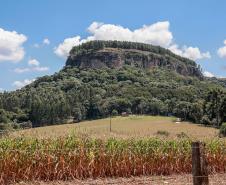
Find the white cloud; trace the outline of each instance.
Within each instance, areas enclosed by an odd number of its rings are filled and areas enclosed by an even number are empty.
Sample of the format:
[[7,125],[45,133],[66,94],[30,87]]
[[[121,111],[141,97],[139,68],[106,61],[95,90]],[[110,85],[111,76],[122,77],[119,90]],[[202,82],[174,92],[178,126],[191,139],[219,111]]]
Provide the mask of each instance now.
[[43,44],[48,45],[50,44],[50,42],[48,38],[46,38],[43,40]]
[[76,46],[86,41],[84,40],[79,40],[81,39],[80,36],[76,36],[74,37],[65,39],[63,42],[64,43],[59,44],[57,48],[56,47],[54,51],[55,53],[55,54],[59,56],[65,58],[63,57],[67,57],[69,53],[73,46]]
[[14,72],[19,73],[23,73],[31,71],[30,70],[30,68],[18,68],[14,69]]
[[91,39],[96,40],[111,40],[128,41],[141,42],[150,44],[159,45],[164,47],[168,47],[172,41],[173,37],[172,34],[169,29],[170,23],[167,21],[163,22],[158,22],[151,25],[145,25],[141,28],[134,30],[133,31],[127,28],[125,28],[119,25],[105,24],[96,22],[92,23],[89,27],[88,30],[92,35]]
[[166,22],[158,22],[154,24],[150,25],[144,25],[142,28],[132,31],[119,25],[107,24],[100,23],[96,22],[93,22],[88,28],[88,30],[91,35],[85,39],[81,39],[81,37],[77,36],[65,39],[63,42],[56,47],[54,53],[61,57],[67,57],[72,47],[88,41],[95,40],[111,40],[128,41],[141,42],[150,44],[159,45],[164,47],[168,47],[172,41],[173,37],[171,32],[169,30],[169,25],[170,25],[168,21],[164,21]]
[[32,59],[28,61],[28,65],[31,66],[39,66],[40,64],[40,62],[39,61],[35,59]]
[[48,71],[50,69],[47,67],[36,67],[32,68],[32,71],[36,71],[41,72]]
[[30,67],[22,68],[18,68],[14,69],[14,72],[19,73],[32,72],[30,71],[36,72],[34,71],[38,72],[42,72],[47,71],[50,69],[47,67],[42,67],[41,68],[40,63],[39,61],[35,59],[32,59],[28,61],[28,66]]
[[224,46],[220,48],[219,48],[217,52],[219,57],[224,58],[226,58],[226,39],[224,42]]
[[0,88],[0,93],[4,91],[4,89],[2,88]]
[[206,71],[204,71],[203,74],[205,77],[211,77],[209,78],[214,77],[216,76],[210,72]]
[[181,48],[179,48],[179,46],[175,44],[174,44],[172,45],[171,45],[168,49],[172,51],[174,53],[183,57],[184,57],[194,60],[198,60],[208,58],[206,59],[211,58],[211,56],[209,52],[202,53],[198,47],[189,47],[185,46]]
[[43,43],[37,43],[33,44],[33,47],[36,48],[40,48],[44,46],[45,45],[49,45],[50,44],[50,40],[48,38],[44,38],[42,42]]
[[71,37],[72,38],[67,38],[53,50],[59,56],[64,58],[68,56],[70,51],[72,47],[91,40],[112,40],[127,41],[140,42],[154,45],[158,45],[171,50],[173,52],[184,57],[191,58],[189,59],[197,60],[205,58],[209,58],[211,57],[209,52],[202,53],[197,47],[189,47],[185,46],[181,49],[178,45],[173,42],[173,35],[169,28],[170,28],[170,24],[169,21],[159,22],[149,25],[145,25],[139,29],[131,30],[129,28],[125,28],[119,25],[107,24],[97,22],[93,22],[87,29],[91,35],[84,39],[79,36]]
[[18,73],[33,72],[42,72],[47,71],[50,69],[47,67],[35,67],[31,68],[18,68],[14,69],[14,72]]
[[1,28],[0,29],[0,61],[10,61],[17,62],[23,59],[25,54],[25,52],[23,46],[22,47],[23,43],[27,40],[27,37],[26,36],[22,34],[18,34],[17,32],[13,31],[7,31]]
[[19,89],[25,86],[30,84],[31,83],[35,81],[35,79],[29,80],[30,79],[26,79],[22,81],[17,81],[13,82],[12,86],[13,85],[15,87],[17,88],[15,89]]

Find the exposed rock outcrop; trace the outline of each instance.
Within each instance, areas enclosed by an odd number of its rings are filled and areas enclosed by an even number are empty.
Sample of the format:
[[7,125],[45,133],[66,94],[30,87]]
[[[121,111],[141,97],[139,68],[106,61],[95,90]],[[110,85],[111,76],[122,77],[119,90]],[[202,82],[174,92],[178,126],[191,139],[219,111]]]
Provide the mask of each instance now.
[[[81,68],[120,68],[126,65],[147,69],[150,69],[154,67],[161,67],[173,70],[178,73],[185,76],[194,76],[202,78],[202,74],[200,70],[194,61],[177,56],[169,51],[162,48],[162,50],[167,52],[157,53],[138,49],[128,48],[130,49],[115,47],[104,46],[97,49],[87,49],[82,51],[84,52],[71,52],[67,60],[66,65],[69,66],[75,66]],[[100,42],[106,42],[104,41],[97,41]],[[155,47],[154,45],[150,47]],[[82,44],[80,47],[82,48]]]

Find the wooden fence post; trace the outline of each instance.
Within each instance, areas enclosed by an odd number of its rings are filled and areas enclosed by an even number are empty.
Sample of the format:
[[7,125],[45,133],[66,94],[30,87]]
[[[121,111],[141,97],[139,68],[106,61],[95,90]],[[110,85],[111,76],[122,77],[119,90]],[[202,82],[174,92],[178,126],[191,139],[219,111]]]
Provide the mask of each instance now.
[[200,149],[201,151],[200,150],[201,156],[201,172],[203,177],[202,178],[202,184],[205,185],[209,185],[208,172],[208,166],[205,154],[205,144],[202,144]]
[[198,142],[193,142],[192,145],[192,169],[193,181],[193,185],[202,185],[202,180],[201,176],[202,176],[201,172],[201,168],[200,151],[200,143]]
[[[208,177],[207,166],[204,154],[204,149],[205,148],[199,146],[201,145],[200,142],[192,142],[192,169],[193,181],[193,185],[207,185],[209,184]],[[200,149],[202,148],[202,150]]]

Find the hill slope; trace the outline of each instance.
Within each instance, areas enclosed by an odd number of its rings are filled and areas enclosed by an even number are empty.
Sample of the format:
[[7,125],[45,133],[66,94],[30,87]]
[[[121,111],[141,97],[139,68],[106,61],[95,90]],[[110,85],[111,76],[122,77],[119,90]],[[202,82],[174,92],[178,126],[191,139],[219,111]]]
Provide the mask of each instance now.
[[[41,77],[31,84],[17,91],[0,94],[0,124],[0,129],[4,129],[11,126],[15,127],[20,126],[28,126],[32,124],[34,127],[39,126],[55,124],[59,124],[71,120],[78,121],[88,119],[94,119],[106,117],[110,114],[118,114],[125,112],[136,114],[163,115],[174,115],[195,122],[201,122],[204,118],[206,124],[211,124],[214,119],[218,116],[215,110],[211,110],[213,100],[207,98],[208,92],[213,89],[220,89],[220,92],[224,93],[225,89],[223,85],[213,80],[204,79],[199,68],[195,62],[178,56],[167,50],[159,47],[138,43],[106,41],[93,41],[73,48],[64,68],[54,75]],[[221,122],[225,120],[225,115],[221,114]],[[222,105],[226,103],[221,101]]]

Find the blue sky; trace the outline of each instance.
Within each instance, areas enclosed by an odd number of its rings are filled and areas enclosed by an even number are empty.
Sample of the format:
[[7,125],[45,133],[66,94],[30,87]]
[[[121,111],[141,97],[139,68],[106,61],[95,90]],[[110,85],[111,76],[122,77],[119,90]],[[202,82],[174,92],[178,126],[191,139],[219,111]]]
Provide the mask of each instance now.
[[131,40],[160,45],[171,50],[176,53],[189,58],[195,59],[202,67],[206,75],[210,76],[213,74],[219,77],[226,77],[226,41],[226,13],[225,9],[226,5],[226,1],[222,0],[173,0],[169,1],[163,0],[93,0],[40,0],[36,1],[26,0],[0,0],[0,90],[13,90],[21,87],[39,76],[50,75],[58,71],[64,66],[67,54],[71,45],[76,45],[89,40],[103,39]]

